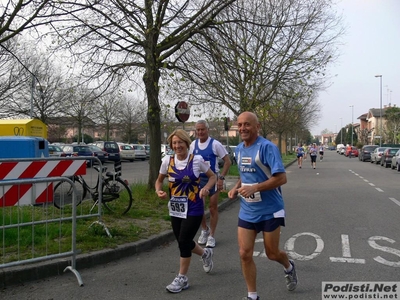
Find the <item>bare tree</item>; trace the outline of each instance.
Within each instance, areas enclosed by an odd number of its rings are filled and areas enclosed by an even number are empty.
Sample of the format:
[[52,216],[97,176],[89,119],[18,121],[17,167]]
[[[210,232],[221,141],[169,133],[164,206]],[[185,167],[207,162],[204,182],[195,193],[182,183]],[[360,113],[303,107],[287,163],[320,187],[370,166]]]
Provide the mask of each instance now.
[[[315,0],[311,1],[293,0],[289,1],[273,0],[259,0],[257,1],[237,1],[238,5],[231,7],[220,15],[221,20],[232,19],[240,20],[240,22],[227,22],[213,31],[208,31],[192,43],[183,45],[187,50],[183,56],[185,68],[180,69],[184,80],[188,80],[186,94],[192,96],[192,102],[199,105],[205,104],[216,107],[227,107],[236,115],[245,110],[255,111],[266,103],[271,102],[269,107],[273,108],[274,95],[281,90],[288,90],[293,84],[311,89],[316,93],[323,88],[327,77],[325,71],[327,64],[336,58],[336,46],[343,31],[341,27],[341,19],[332,9],[330,0]],[[178,81],[183,79],[178,76]]]
[[64,89],[65,83],[69,78],[65,76],[60,68],[56,67],[55,63],[50,59],[47,53],[30,51],[30,56],[25,58],[27,61],[24,66],[28,66],[31,71],[27,71],[24,67],[25,79],[25,86],[14,94],[13,100],[9,105],[10,110],[26,116],[30,116],[32,108],[32,117],[37,118],[46,123],[49,117],[59,116],[64,111],[68,105],[69,101]]
[[15,37],[25,30],[34,28],[49,23],[48,17],[52,15],[52,13],[49,4],[52,0],[2,0],[0,3],[0,47],[6,48],[5,42]]
[[159,87],[162,69],[172,69],[177,67],[182,46],[200,32],[207,28],[217,26],[216,17],[227,7],[236,0],[161,1],[149,0],[140,1],[132,0],[98,0],[93,2],[85,1],[63,1],[54,5],[60,11],[53,17],[60,25],[55,24],[56,34],[55,38],[67,48],[72,50],[74,55],[79,55],[85,67],[84,72],[90,76],[104,79],[102,86],[106,88],[109,82],[118,78],[133,79],[141,72],[147,98],[147,120],[149,125],[151,154],[150,158],[149,187],[153,189],[158,173],[161,159],[160,146],[160,114]]
[[262,126],[262,131],[265,136],[272,133],[278,136],[278,148],[282,151],[282,138],[285,134],[288,135],[298,129],[305,129],[311,124],[313,124],[319,111],[319,104],[315,101],[316,95],[307,89],[301,90],[301,86],[296,90],[294,86],[290,90],[277,92],[271,100],[258,108],[256,111],[259,114]]
[[[52,103],[46,102],[55,95],[49,95],[47,90],[42,89],[47,85],[40,84],[39,94],[34,84],[40,82],[33,67],[34,63],[30,60],[26,60],[33,51],[26,53],[26,42],[24,38],[20,38],[23,32],[32,31],[36,32],[38,37],[42,36],[38,29],[51,22],[50,16],[54,14],[54,9],[50,6],[51,0],[4,0],[0,2],[0,61],[1,66],[0,83],[0,104],[6,103],[7,105],[0,105],[2,116],[9,117],[26,116],[31,114],[31,106],[32,100],[37,99],[36,103],[38,115],[42,120],[46,119],[47,106],[52,107]],[[30,55],[37,61],[36,55]],[[7,102],[1,101],[7,99]],[[20,98],[21,94],[24,98]]]
[[4,42],[4,48],[0,47],[0,115],[3,117],[10,117],[16,114],[14,111],[11,112],[7,110],[8,103],[9,103],[15,93],[21,89],[22,89],[25,84],[26,80],[26,72],[11,53],[17,53],[18,49],[17,45],[20,41],[16,38]]
[[[78,141],[82,140],[84,126],[91,127],[93,125],[91,120],[94,116],[94,112],[96,100],[98,99],[98,95],[88,86],[71,84],[69,87],[65,86],[62,90],[68,96],[64,96],[68,99],[68,104],[62,112],[64,116],[69,117],[72,121],[72,123],[77,126],[78,130]],[[79,82],[78,78],[75,82]]]

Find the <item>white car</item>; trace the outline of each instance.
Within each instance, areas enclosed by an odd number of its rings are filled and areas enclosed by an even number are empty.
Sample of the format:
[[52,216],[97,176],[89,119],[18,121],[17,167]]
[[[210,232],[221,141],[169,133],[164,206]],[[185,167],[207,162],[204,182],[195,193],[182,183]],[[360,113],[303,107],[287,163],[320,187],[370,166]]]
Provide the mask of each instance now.
[[167,144],[161,144],[161,157],[164,157],[166,154],[167,156],[167,154],[170,149],[169,145]]
[[342,154],[340,152],[341,148],[345,147],[344,144],[338,144],[336,147],[336,149],[337,153]]
[[120,149],[120,156],[121,160],[128,160],[131,162],[133,162],[134,161],[136,157],[136,153],[132,146],[125,144],[118,143],[118,145]]

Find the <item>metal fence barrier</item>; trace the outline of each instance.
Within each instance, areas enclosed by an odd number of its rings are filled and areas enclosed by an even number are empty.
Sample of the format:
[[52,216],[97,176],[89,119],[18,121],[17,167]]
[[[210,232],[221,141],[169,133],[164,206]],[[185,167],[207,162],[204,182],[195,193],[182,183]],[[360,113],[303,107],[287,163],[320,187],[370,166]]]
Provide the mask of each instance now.
[[[76,205],[77,199],[82,192],[77,189],[77,185],[70,179],[72,175],[86,173],[86,158],[78,157],[76,158],[42,158],[20,159],[0,159],[0,233],[1,245],[0,270],[17,266],[62,258],[71,257],[70,265],[65,268],[64,272],[68,270],[74,273],[80,286],[84,285],[82,279],[76,268],[76,257],[79,251],[76,246],[77,220],[88,218],[96,219],[89,227],[96,223],[101,225],[108,235],[108,229],[102,221],[102,200],[100,196],[97,202],[87,201],[88,205]],[[71,187],[68,196],[69,205],[58,208],[52,202],[56,199],[64,203],[67,194],[64,190],[54,187],[65,182]],[[92,171],[85,176],[89,184],[97,181],[97,176],[101,177],[101,172]],[[74,167],[68,171],[64,165],[71,166],[71,160],[76,161]],[[98,159],[94,158],[101,168],[101,163]],[[62,172],[63,176],[53,176]],[[50,165],[50,169],[44,170],[47,165]],[[99,192],[102,187],[100,179]],[[84,165],[83,169],[78,165]]]
[[[48,184],[54,182],[69,182],[73,190],[72,197],[71,214],[62,216],[61,211],[56,213],[55,208],[49,205],[49,202],[30,206],[26,205],[2,206],[0,218],[1,222],[0,230],[2,242],[2,261],[0,265],[0,269],[31,263],[35,263],[58,258],[71,257],[71,265],[67,267],[64,271],[69,270],[73,272],[77,278],[79,285],[82,286],[83,282],[79,273],[76,269],[76,257],[77,253],[76,242],[76,218],[77,214],[76,199],[77,192],[74,182],[66,177],[55,177],[51,178],[41,178],[9,180],[0,182],[0,189],[4,195],[8,186],[16,187],[20,190],[29,185],[35,186],[40,183]],[[31,255],[27,256],[22,249],[26,249],[29,246]],[[70,240],[70,246],[65,248],[64,239]],[[53,232],[58,232],[58,239],[54,239]],[[65,232],[71,235],[67,238]],[[53,243],[58,244],[55,249]],[[66,230],[67,226],[71,230]]]

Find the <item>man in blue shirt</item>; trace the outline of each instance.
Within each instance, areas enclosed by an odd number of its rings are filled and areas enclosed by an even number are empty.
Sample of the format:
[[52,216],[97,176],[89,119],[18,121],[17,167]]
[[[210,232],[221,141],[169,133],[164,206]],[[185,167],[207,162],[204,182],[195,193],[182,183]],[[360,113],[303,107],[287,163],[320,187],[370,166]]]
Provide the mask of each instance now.
[[281,186],[287,182],[286,174],[279,150],[272,142],[258,135],[260,127],[257,116],[250,112],[244,112],[239,115],[237,120],[239,134],[243,142],[236,147],[236,154],[240,178],[233,188],[229,191],[228,196],[232,199],[240,195],[240,207],[238,225],[238,241],[242,272],[247,286],[248,296],[243,299],[254,300],[259,299],[256,288],[256,267],[253,256],[255,241],[258,232],[262,231],[265,251],[268,258],[278,262],[284,267],[287,289],[292,292],[297,286],[297,277],[294,262],[288,258],[287,253],[279,249],[280,227],[285,225],[285,216],[284,205],[281,190]]

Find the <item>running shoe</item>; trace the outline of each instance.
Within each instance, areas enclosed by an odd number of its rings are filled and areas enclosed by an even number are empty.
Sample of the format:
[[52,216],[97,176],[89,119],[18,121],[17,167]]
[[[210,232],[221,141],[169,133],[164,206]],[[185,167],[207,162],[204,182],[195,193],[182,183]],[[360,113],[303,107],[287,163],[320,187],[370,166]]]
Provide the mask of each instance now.
[[285,275],[287,288],[289,291],[292,291],[296,289],[298,281],[297,279],[297,275],[294,262],[293,260],[289,260],[293,267],[291,272],[287,273],[285,271]]
[[208,248],[214,248],[216,243],[215,240],[216,239],[212,236],[208,236],[206,246]]
[[207,226],[207,230],[201,230],[201,233],[198,240],[198,244],[199,244],[203,245],[207,243],[208,237],[210,233],[209,229]]
[[189,288],[188,279],[186,276],[181,276],[177,275],[171,284],[170,284],[166,287],[167,291],[168,291],[172,293],[178,293],[185,289]]
[[213,268],[213,259],[212,261],[213,254],[213,250],[210,248],[205,248],[204,251],[205,251],[202,257],[203,264],[203,268],[206,273],[209,273]]

